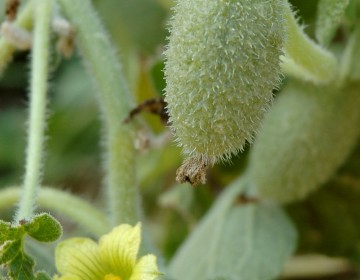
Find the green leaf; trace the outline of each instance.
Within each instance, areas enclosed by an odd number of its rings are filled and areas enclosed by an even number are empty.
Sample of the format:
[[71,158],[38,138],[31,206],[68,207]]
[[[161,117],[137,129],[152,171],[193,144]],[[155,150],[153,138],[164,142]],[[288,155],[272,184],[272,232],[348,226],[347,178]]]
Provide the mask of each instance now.
[[258,280],[273,279],[279,275],[284,263],[291,255],[294,249],[297,235],[290,221],[279,206],[265,203],[245,203],[240,204],[236,202],[238,195],[244,191],[247,185],[245,179],[240,179],[228,188],[180,249],[175,256],[169,268],[171,274],[174,278],[191,280],[204,279],[239,279],[240,274],[242,280]]
[[11,224],[7,222],[0,220],[0,245],[4,243],[4,242],[8,240],[8,237],[10,232]]
[[335,33],[344,16],[346,8],[349,4],[349,0],[320,0],[318,4],[317,18],[316,25],[316,37],[319,43],[326,46],[329,44]]
[[16,226],[12,225],[11,223],[0,220],[0,245],[1,245],[7,241],[14,240],[20,240],[24,235],[24,231],[23,226],[20,225]]
[[35,216],[32,221],[31,221],[25,225],[25,229],[28,235],[37,240],[41,242],[52,242],[58,239],[62,234],[62,228],[59,222],[55,218],[50,215],[46,213],[42,213]]
[[17,280],[34,280],[36,279],[33,272],[34,262],[31,258],[23,253],[19,253],[16,257],[9,265],[9,276]]
[[29,221],[23,220],[21,223],[22,228],[24,229],[27,234],[38,231],[39,229],[39,222],[34,219],[33,219]]
[[47,242],[55,240],[61,235],[62,228],[56,220],[48,214],[43,213],[36,216],[30,221],[21,220],[18,225],[15,226],[0,220],[0,236],[2,243],[0,247],[0,265],[5,265],[8,271],[8,275],[13,279],[20,280],[45,280],[52,279],[44,272],[38,272],[35,277],[33,269],[35,264],[32,258],[26,254],[25,254],[23,246],[23,240],[25,233],[27,233],[38,241]]
[[4,243],[0,248],[0,264],[6,264],[12,261],[18,254],[21,249],[22,244],[21,240],[12,240]]
[[36,280],[51,280],[51,278],[46,272],[40,271],[42,272],[38,272],[36,278]]

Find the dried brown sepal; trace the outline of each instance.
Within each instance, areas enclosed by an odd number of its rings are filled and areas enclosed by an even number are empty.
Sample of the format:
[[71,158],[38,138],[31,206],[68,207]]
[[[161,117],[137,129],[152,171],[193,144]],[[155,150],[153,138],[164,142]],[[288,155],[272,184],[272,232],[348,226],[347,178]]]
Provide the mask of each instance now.
[[201,183],[201,184],[205,184],[206,182],[206,172],[208,168],[209,165],[207,161],[202,157],[193,156],[185,160],[181,166],[178,169],[176,173],[176,179],[179,183],[183,183],[188,182],[193,186],[195,186]]
[[16,17],[17,13],[20,3],[20,1],[18,0],[7,0],[6,2],[6,6],[5,10],[6,18],[7,21],[14,21]]

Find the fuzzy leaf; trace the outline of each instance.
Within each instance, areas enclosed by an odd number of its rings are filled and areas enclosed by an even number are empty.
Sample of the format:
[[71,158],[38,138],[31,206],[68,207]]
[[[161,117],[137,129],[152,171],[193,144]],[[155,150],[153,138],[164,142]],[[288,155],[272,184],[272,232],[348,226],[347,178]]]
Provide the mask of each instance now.
[[257,137],[256,144],[253,146],[248,168],[251,179],[258,191],[260,197],[274,200],[283,203],[289,203],[304,198],[328,181],[345,160],[355,146],[360,133],[359,127],[360,117],[360,84],[349,84],[341,89],[334,86],[320,87],[292,81],[287,84],[269,112]]
[[336,30],[340,23],[345,13],[345,10],[349,3],[349,0],[320,0],[318,4],[317,18],[316,27],[316,37],[319,43],[325,46],[329,44],[336,31]]
[[46,272],[40,271],[42,272],[38,272],[36,278],[36,280],[51,280],[51,278]]
[[195,230],[190,237],[177,253],[170,265],[170,272],[174,278],[191,280],[204,279],[239,279],[240,274],[242,280],[258,280],[273,279],[279,275],[283,265],[293,252],[296,240],[296,233],[291,223],[278,205],[253,203],[241,204],[236,204],[236,197],[246,188],[246,182],[242,179],[229,187],[212,209]]
[[0,220],[0,245],[4,243],[4,242],[8,240],[8,237],[10,232],[11,224],[7,222]]
[[11,223],[0,220],[0,245],[1,245],[7,241],[13,240],[12,241],[16,240],[20,240],[24,235],[24,231],[23,226],[20,225],[16,226],[12,225]]
[[36,279],[33,272],[34,262],[31,258],[23,253],[19,253],[16,257],[9,265],[8,270],[9,268],[9,274],[12,279],[25,280],[34,280]]
[[21,225],[23,229],[24,229],[27,234],[38,231],[39,229],[39,224],[37,220],[33,219],[29,221],[25,221],[25,220],[21,222]]
[[22,244],[21,240],[12,240],[4,243],[0,250],[0,264],[6,264],[12,261],[17,255],[21,249],[21,244]]
[[62,228],[59,222],[54,218],[50,215],[46,213],[41,213],[43,214],[36,215],[32,221],[25,225],[25,229],[28,235],[37,240],[41,242],[52,242],[56,240],[61,236],[62,232]]

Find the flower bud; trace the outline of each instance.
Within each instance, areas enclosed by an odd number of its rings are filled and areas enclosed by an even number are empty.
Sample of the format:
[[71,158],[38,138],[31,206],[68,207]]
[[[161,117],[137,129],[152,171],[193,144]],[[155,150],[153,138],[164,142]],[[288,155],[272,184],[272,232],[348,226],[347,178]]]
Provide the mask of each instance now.
[[258,128],[261,120],[272,101],[272,90],[279,85],[279,59],[285,39],[285,32],[283,16],[283,1],[277,0],[183,0],[178,2],[174,9],[175,13],[171,23],[171,33],[166,54],[167,60],[165,70],[167,82],[165,98],[172,128],[176,136],[177,141],[187,156],[205,166],[213,164],[219,160],[228,159],[244,147],[246,141],[252,141],[254,133]]

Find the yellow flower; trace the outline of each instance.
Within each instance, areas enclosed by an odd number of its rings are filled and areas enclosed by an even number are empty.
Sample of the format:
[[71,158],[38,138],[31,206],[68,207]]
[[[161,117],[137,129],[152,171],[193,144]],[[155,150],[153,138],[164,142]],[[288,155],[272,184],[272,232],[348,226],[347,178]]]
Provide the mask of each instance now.
[[57,246],[55,254],[57,269],[63,276],[55,276],[55,280],[155,280],[160,274],[156,262],[156,257],[153,255],[147,255],[137,259],[141,238],[141,234],[140,223],[134,227],[124,224],[115,228],[108,234],[101,237],[98,244],[92,240],[87,238],[72,238],[64,241]]

